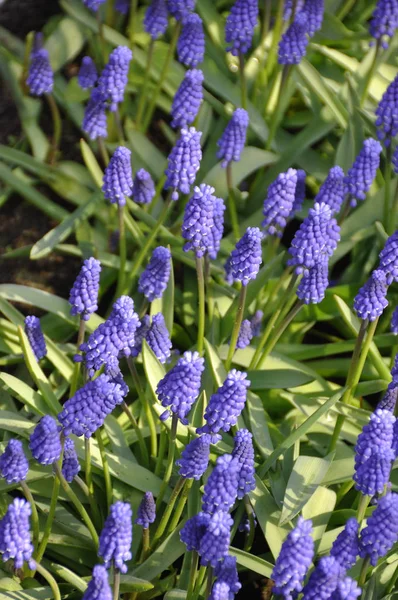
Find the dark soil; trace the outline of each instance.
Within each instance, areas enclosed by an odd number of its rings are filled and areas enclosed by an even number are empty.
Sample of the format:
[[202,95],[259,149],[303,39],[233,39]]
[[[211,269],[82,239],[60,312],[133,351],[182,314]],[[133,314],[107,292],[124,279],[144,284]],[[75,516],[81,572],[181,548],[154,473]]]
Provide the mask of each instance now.
[[31,31],[39,31],[51,16],[61,11],[57,0],[6,0],[0,7],[0,25],[4,27],[17,36],[23,39]]

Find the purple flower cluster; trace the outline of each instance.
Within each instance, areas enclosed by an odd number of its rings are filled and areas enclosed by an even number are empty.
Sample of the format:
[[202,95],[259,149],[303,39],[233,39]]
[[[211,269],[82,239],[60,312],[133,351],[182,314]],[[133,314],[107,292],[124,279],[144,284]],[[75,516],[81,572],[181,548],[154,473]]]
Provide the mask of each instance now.
[[82,600],[112,600],[112,591],[109,582],[108,577],[108,573],[106,569],[103,565],[97,565],[93,568],[92,577],[88,584],[87,588],[83,596]]
[[396,335],[398,334],[398,307],[396,307],[391,318],[390,329],[391,332]]
[[[380,140],[384,140],[385,145],[389,146],[391,142],[391,138],[395,137],[398,133],[398,76],[396,76],[385,92],[375,112],[377,117],[376,124],[378,128],[377,135]],[[397,12],[398,10],[398,2],[397,4]]]
[[189,550],[196,550],[201,557],[201,564],[205,566],[210,565],[214,567],[227,555],[230,541],[230,533],[233,521],[230,515],[224,511],[218,510],[212,515],[202,512],[199,513],[187,521],[180,533],[181,541],[184,542]]
[[345,193],[349,194],[351,198],[351,206],[355,207],[358,200],[365,200],[367,194],[375,177],[380,161],[380,155],[382,148],[379,142],[371,138],[369,138],[364,141],[362,149],[356,158],[352,166],[349,170],[344,180],[345,188]]
[[154,522],[156,518],[156,506],[152,492],[146,492],[138,508],[137,513],[137,517],[135,523],[139,525],[144,529],[148,529],[150,524]]
[[337,587],[342,571],[341,567],[336,558],[329,556],[321,558],[316,566],[303,590],[303,600],[328,600],[335,591]]
[[115,0],[115,10],[121,14],[122,15],[127,15],[128,12],[130,7],[130,0]]
[[85,260],[79,274],[76,279],[70,292],[69,301],[71,308],[71,314],[74,316],[79,314],[84,321],[89,320],[91,314],[95,312],[98,308],[98,295],[100,278],[101,266],[99,261],[92,257]]
[[106,199],[113,203],[123,206],[126,204],[125,196],[130,197],[132,193],[133,182],[131,164],[131,152],[127,147],[120,146],[115,151],[111,158],[109,163],[105,170],[102,190]]
[[344,570],[348,570],[353,567],[359,554],[359,523],[354,517],[347,520],[344,530],[338,535],[338,536],[332,546],[330,553],[337,561]]
[[220,198],[214,197],[214,188],[205,184],[199,186],[194,188],[194,193],[186,205],[182,227],[182,236],[187,242],[184,246],[184,251],[187,252],[193,250],[198,258],[203,256],[207,252],[211,259],[215,259],[219,250],[224,228],[223,215],[225,208],[224,201]]
[[311,38],[321,27],[323,21],[324,11],[324,0],[305,0],[304,5],[302,11],[305,15],[307,20],[307,32]]
[[389,305],[386,296],[388,287],[386,273],[381,269],[377,269],[372,272],[371,276],[365,284],[363,285],[354,299],[354,309],[358,316],[364,320],[375,321],[383,313],[384,309]]
[[183,24],[180,36],[177,43],[177,53],[179,62],[190,68],[196,67],[203,62],[205,51],[205,39],[203,27],[203,23],[199,15],[195,13],[191,13],[183,19]]
[[280,173],[275,181],[269,185],[267,196],[264,201],[263,210],[264,219],[262,225],[265,229],[266,234],[282,237],[282,232],[286,225],[287,219],[291,215],[295,201],[296,189],[298,178],[296,169],[288,169],[287,173]]
[[238,459],[229,454],[225,454],[217,458],[216,464],[209,477],[205,485],[202,500],[202,507],[203,511],[211,515],[218,511],[228,512],[233,505],[237,497],[240,468]]
[[362,530],[360,538],[360,557],[370,556],[370,562],[374,567],[377,563],[378,559],[386,555],[386,554],[398,540],[398,494],[394,493],[388,493],[378,500],[376,508],[372,514],[367,520],[367,526]]
[[127,573],[127,565],[124,563],[132,558],[131,550],[132,540],[132,512],[130,504],[124,502],[118,501],[110,507],[110,512],[106,520],[99,539],[99,547],[98,554],[103,558],[105,567],[108,568],[113,564],[114,568],[118,569],[123,573]]
[[91,10],[95,12],[98,11],[99,7],[103,4],[104,4],[106,0],[83,0],[83,3]]
[[148,301],[152,302],[157,298],[161,298],[167,287],[171,271],[171,253],[169,249],[160,245],[159,247],[155,248],[147,266],[141,275],[139,281],[139,291],[144,294]]
[[170,14],[175,17],[176,20],[184,21],[194,9],[195,7],[196,0],[167,0],[167,8]]
[[279,64],[288,65],[299,64],[305,55],[309,41],[307,34],[307,29],[308,25],[306,13],[301,12],[296,15],[294,20],[283,35],[279,43],[278,58]]
[[[283,17],[284,21],[287,21],[292,17],[292,13],[294,4],[294,0],[285,0],[283,9],[284,7]],[[304,0],[297,0],[296,3],[296,14],[300,11],[302,10],[304,4]]]
[[203,72],[199,69],[189,69],[186,73],[174,97],[171,110],[172,121],[170,125],[174,128],[184,128],[193,123],[199,111],[200,106],[203,99],[203,90],[202,85],[204,77]]
[[168,12],[165,0],[152,0],[146,11],[143,23],[145,31],[150,35],[153,40],[158,38],[165,33],[168,25]]
[[29,464],[24,452],[22,442],[16,439],[10,439],[3,453],[0,457],[0,475],[6,480],[7,484],[11,484],[26,480],[29,468]]
[[303,274],[296,292],[297,297],[305,304],[318,304],[324,299],[326,290],[329,284],[328,275],[328,264],[327,257],[323,256],[314,266],[309,269],[304,270]]
[[142,349],[143,340],[146,339],[147,334],[150,328],[151,320],[149,315],[145,315],[141,320],[139,325],[135,333],[135,337],[134,344],[131,350],[131,357],[137,357],[140,353]]
[[393,281],[398,281],[398,231],[394,232],[387,240],[383,249],[379,254],[380,262],[379,269],[383,270],[386,275],[386,281],[389,286]]
[[132,51],[126,46],[119,46],[110,53],[109,59],[100,76],[98,82],[98,87],[109,102],[109,110],[116,111],[118,104],[123,101],[125,89],[127,85],[129,65],[133,57]]
[[258,4],[257,0],[236,0],[227,18],[225,28],[225,38],[228,45],[227,50],[236,56],[240,54],[245,54],[251,47],[254,30],[256,26],[258,17]]
[[241,324],[237,341],[236,346],[239,349],[243,349],[247,347],[250,343],[253,336],[253,330],[251,321],[247,319],[244,319]]
[[51,94],[54,83],[53,73],[50,64],[48,51],[42,47],[43,37],[41,33],[35,35],[34,43],[30,58],[29,72],[26,82],[30,90],[30,93],[35,96],[41,96],[44,94]]
[[29,527],[29,518],[31,514],[31,508],[29,502],[21,498],[15,498],[9,506],[4,516],[0,521],[0,551],[4,563],[10,559],[14,559],[14,565],[15,569],[21,569],[25,561],[28,563],[30,569],[35,569],[35,562],[32,558],[33,550],[33,546],[31,542]]
[[260,266],[262,262],[262,254],[261,243],[263,235],[258,227],[248,227],[245,233],[237,243],[235,248],[232,252],[225,265],[226,277],[228,283],[236,282],[240,281],[243,286],[247,286],[251,279],[255,279],[259,271]]
[[106,97],[101,89],[95,88],[91,91],[91,95],[85,110],[82,126],[83,131],[87,133],[91,140],[95,140],[99,137],[103,138],[107,138],[107,121],[106,112],[107,102]]
[[149,346],[157,358],[161,363],[165,363],[170,358],[172,345],[167,327],[162,313],[158,313],[152,317],[152,321],[145,338]]
[[234,112],[223,133],[217,144],[219,148],[216,156],[222,160],[221,166],[225,169],[230,161],[239,161],[246,141],[247,130],[249,123],[249,116],[246,110],[242,108],[238,108]]
[[194,439],[189,443],[183,451],[180,459],[176,461],[176,465],[179,466],[179,475],[185,478],[199,480],[205,472],[208,466],[209,460],[210,446],[211,436],[205,434]]
[[302,208],[305,199],[306,189],[306,172],[301,169],[297,169],[297,180],[295,192],[295,197],[292,209],[292,212],[295,213],[299,212]]
[[239,581],[236,563],[237,561],[235,556],[227,555],[215,566],[214,574],[217,579],[215,585],[228,587],[228,600],[236,594],[242,587]]
[[84,56],[82,60],[81,66],[79,70],[78,77],[78,82],[81,88],[85,90],[89,89],[95,85],[98,79],[98,75],[96,67],[94,62],[90,56]]
[[370,35],[380,42],[383,48],[387,48],[388,46],[389,39],[393,37],[396,29],[398,28],[398,4],[397,0],[378,0],[369,26]]
[[165,189],[173,189],[171,200],[178,200],[179,195],[178,190],[182,193],[189,194],[191,185],[194,183],[197,171],[199,170],[202,153],[200,144],[200,140],[202,133],[192,127],[188,129],[181,129],[180,135],[168,158],[168,166],[165,172],[167,178],[165,184]]
[[140,204],[149,204],[155,196],[155,185],[149,173],[145,169],[141,168],[137,172],[134,178],[133,183],[132,190],[132,194],[134,201]]
[[47,354],[47,350],[45,341],[44,336],[42,332],[39,318],[35,316],[27,316],[25,319],[25,332],[37,361],[43,358]]
[[40,464],[47,465],[52,464],[59,460],[62,450],[58,426],[54,418],[49,415],[44,415],[36,426],[30,436],[29,447],[33,456]]
[[71,483],[80,470],[80,466],[73,440],[67,436],[64,441],[64,448],[62,466],[62,473],[67,482]]
[[389,385],[384,396],[379,402],[376,409],[381,409],[391,411],[389,412],[394,413],[398,395],[398,387],[393,380]]
[[234,446],[232,456],[237,462],[238,468],[238,491],[237,495],[238,499],[241,499],[256,487],[254,476],[255,472],[254,459],[254,451],[252,439],[252,434],[246,429],[239,429],[234,438]]
[[315,203],[321,204],[322,203],[328,205],[333,215],[339,212],[343,202],[345,194],[344,181],[344,172],[339,165],[331,168],[326,179],[321,186],[317,195],[315,198]]

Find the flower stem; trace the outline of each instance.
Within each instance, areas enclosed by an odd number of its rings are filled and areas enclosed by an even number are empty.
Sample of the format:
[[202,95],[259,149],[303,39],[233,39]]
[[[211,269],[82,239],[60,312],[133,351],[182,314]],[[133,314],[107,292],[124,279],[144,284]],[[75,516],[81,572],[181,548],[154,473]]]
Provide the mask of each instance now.
[[146,97],[146,93],[149,81],[149,74],[152,62],[154,50],[154,46],[155,40],[151,38],[151,40],[148,50],[143,84],[140,96],[137,110],[136,121],[136,126],[139,130],[141,122],[145,105]]
[[269,51],[265,69],[267,78],[268,79],[274,69],[276,63],[277,57],[278,46],[283,26],[283,18],[284,0],[278,0],[277,11],[276,17],[273,29],[272,39],[271,46]]
[[350,11],[355,4],[357,0],[346,0],[346,2],[341,6],[336,14],[337,18],[342,21],[345,17]]
[[192,597],[197,577],[197,573],[199,562],[199,556],[197,552],[193,550],[191,560],[191,564],[189,578],[189,584],[186,597],[187,599],[191,599]]
[[91,507],[95,505],[94,491],[94,487],[92,479],[91,453],[91,438],[85,438],[85,477],[86,483],[89,493],[90,505]]
[[188,496],[193,484],[194,479],[190,479],[185,481],[185,485],[184,485],[182,493],[171,521],[168,529],[168,533],[172,533],[177,527],[184,509]]
[[159,509],[170,480],[174,463],[176,434],[177,432],[178,418],[174,413],[172,416],[172,422],[169,440],[168,456],[166,468],[164,477],[162,485],[158,496],[156,505],[157,509]]
[[103,166],[106,167],[109,163],[109,157],[105,144],[104,140],[100,135],[97,139],[99,154],[100,152],[101,159],[103,163]]
[[50,108],[53,125],[53,135],[50,149],[49,153],[47,157],[48,162],[52,165],[56,162],[56,158],[58,150],[62,132],[62,122],[58,107],[53,95],[51,94],[46,94],[46,98]]
[[[80,375],[81,363],[77,361],[74,366],[71,384],[70,389],[70,397],[74,396],[78,388],[79,376]],[[85,330],[85,326],[86,322],[82,319],[80,319],[78,335],[77,341],[76,346],[77,344],[77,350],[79,351],[81,345],[84,341]]]
[[211,591],[213,579],[213,568],[209,566],[207,568],[207,583],[206,587],[205,598],[209,598]]
[[241,287],[238,305],[235,321],[231,337],[227,359],[225,365],[226,370],[229,371],[235,351],[240,329],[243,318],[247,292],[247,285],[242,285]]
[[131,357],[127,357],[127,363],[139,398],[142,405],[144,409],[150,432],[150,436],[151,456],[156,458],[157,454],[157,437],[156,426],[154,421],[152,412],[151,407],[148,400],[142,387],[136,367]]
[[137,13],[138,0],[131,0],[130,13],[128,29],[129,37],[130,41],[130,45],[133,46],[134,42],[135,30],[135,25]]
[[198,325],[197,351],[201,354],[203,353],[204,338],[205,328],[205,291],[204,276],[203,261],[203,257],[196,257],[196,267],[198,286],[198,300],[199,304]]
[[100,44],[102,57],[103,65],[105,65],[107,61],[106,43],[104,35],[104,32],[103,23],[101,19],[101,13],[98,9],[97,14],[98,33]]
[[365,516],[366,510],[369,504],[371,497],[367,495],[363,495],[361,494],[357,512],[357,520],[360,526]]
[[250,552],[253,543],[255,532],[255,523],[253,509],[248,495],[245,495],[244,500],[244,504],[249,521],[250,530],[246,538],[244,548],[244,552]]
[[57,583],[54,577],[50,574],[48,570],[43,567],[42,565],[37,562],[36,565],[36,570],[48,583],[52,591],[54,600],[61,600],[61,596],[59,588]]
[[144,528],[142,532],[142,542],[143,544],[141,557],[141,561],[144,561],[147,556],[149,552],[150,546],[150,533],[149,528]]
[[362,588],[364,584],[366,579],[366,575],[370,562],[370,558],[368,555],[367,557],[363,559],[363,561],[360,574],[358,581],[358,585]]
[[266,344],[261,357],[256,368],[261,369],[267,358],[270,353],[275,346],[281,336],[298,313],[303,305],[303,301],[298,301],[293,307],[280,324],[277,328],[272,338],[268,340],[268,343]]
[[21,481],[20,484],[23,492],[26,498],[30,504],[32,513],[32,518],[33,540],[33,545],[36,551],[38,549],[39,531],[39,521],[37,509],[33,496],[26,482],[27,481]]
[[123,401],[122,406],[123,411],[124,411],[133,427],[134,431],[136,432],[137,438],[141,453],[144,464],[147,468],[149,465],[149,457],[147,448],[139,426],[136,420],[125,401]]
[[117,286],[116,295],[118,297],[122,294],[124,287],[125,272],[127,251],[126,250],[126,238],[124,218],[124,206],[118,205],[118,216],[119,238],[119,249],[120,263]]
[[119,599],[120,581],[120,570],[114,567],[113,580],[113,600],[117,600]]
[[238,216],[235,203],[233,187],[232,174],[232,163],[231,161],[227,163],[226,172],[226,177],[228,192],[228,207],[231,225],[235,240],[237,242],[240,238],[240,232]]
[[379,52],[381,43],[379,38],[376,43],[375,49],[374,58],[365,79],[364,87],[362,93],[360,97],[360,107],[362,108],[367,98],[369,88],[371,81],[376,69],[378,56],[379,56]]
[[[183,487],[185,483],[185,478],[180,477],[175,487],[167,504],[152,541],[152,548],[155,548],[158,541],[160,540],[164,533],[166,528],[178,496]],[[161,489],[158,499],[161,497],[162,491]]]
[[240,77],[241,99],[241,105],[243,109],[247,109],[247,87],[246,83],[245,72],[244,73],[245,66],[244,55],[241,53],[239,53],[239,71]]
[[108,512],[112,504],[113,498],[112,482],[105,450],[100,429],[98,429],[96,433],[96,438],[98,445],[100,453],[103,468],[103,472],[105,484],[107,504]]
[[160,436],[158,456],[157,455],[155,470],[155,475],[159,476],[161,472],[165,453],[167,445],[167,439],[168,439],[166,426],[161,428]]
[[270,28],[271,16],[271,0],[264,0],[263,16],[261,32],[261,38],[262,42],[264,41],[268,34]]
[[[192,596],[192,600],[197,600],[198,596],[199,598],[201,588],[206,574],[206,568],[205,566],[201,566],[198,573],[196,580],[196,585]],[[188,599],[188,594],[187,597]]]
[[[38,549],[35,558],[39,562],[40,562],[44,554],[49,539],[54,518],[59,493],[60,485],[59,479],[55,476],[54,478],[52,493],[49,511],[46,522],[42,538]],[[62,466],[62,457],[60,460]]]
[[287,85],[288,80],[291,72],[291,65],[284,65],[282,72],[281,82],[279,88],[277,100],[275,105],[275,109],[271,117],[269,130],[267,142],[266,146],[266,150],[270,150],[274,139],[277,128],[282,118],[283,114],[283,93]]

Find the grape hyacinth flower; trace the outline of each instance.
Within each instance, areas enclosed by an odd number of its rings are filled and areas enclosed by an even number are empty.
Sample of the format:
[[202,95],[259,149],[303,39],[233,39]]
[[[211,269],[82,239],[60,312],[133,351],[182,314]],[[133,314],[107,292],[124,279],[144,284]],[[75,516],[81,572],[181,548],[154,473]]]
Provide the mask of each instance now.
[[315,203],[321,204],[322,203],[328,206],[333,214],[338,213],[343,203],[345,194],[344,183],[344,172],[342,168],[337,166],[331,168],[326,179],[321,186],[318,193],[315,198]]
[[102,189],[104,193],[105,198],[113,204],[117,204],[123,207],[126,203],[125,196],[130,197],[132,193],[133,182],[131,164],[131,152],[127,147],[119,146],[115,151],[111,158],[109,163],[105,170]]
[[210,436],[205,434],[192,440],[185,448],[182,452],[180,459],[176,460],[176,465],[179,466],[179,475],[185,478],[199,480],[205,472],[208,466],[210,450]]
[[245,233],[237,243],[235,248],[232,252],[229,259],[228,266],[229,273],[227,272],[231,280],[236,282],[240,281],[243,286],[247,286],[251,279],[255,279],[259,271],[260,266],[262,262],[262,254],[261,243],[263,235],[258,227],[248,227]]
[[237,498],[241,499],[251,491],[255,489],[256,485],[254,476],[255,472],[254,461],[254,451],[252,439],[252,434],[246,429],[239,429],[235,435],[234,440],[234,447],[232,453],[232,457],[237,460],[238,468],[238,491]]
[[178,190],[182,193],[186,194],[190,194],[190,186],[194,183],[197,171],[199,170],[202,153],[200,144],[200,140],[202,133],[192,127],[188,129],[182,129],[179,137],[168,158],[168,165],[165,173],[167,177],[165,185],[165,189],[173,189],[171,197],[173,201],[178,200],[179,195]]
[[98,11],[99,7],[103,4],[104,4],[106,0],[83,0],[83,2],[87,8],[88,8],[94,12]]
[[70,293],[69,300],[71,307],[71,316],[80,315],[81,319],[85,321],[89,320],[91,314],[95,312],[98,308],[98,296],[100,279],[101,265],[99,261],[92,257],[83,261],[83,265],[74,283]]
[[361,596],[362,591],[357,584],[356,581],[349,577],[344,577],[338,581],[337,588],[330,597],[330,600],[355,600]]
[[251,321],[247,319],[242,321],[236,346],[239,349],[243,349],[247,347],[250,343],[253,336],[253,333]]
[[371,276],[365,284],[363,285],[354,299],[354,309],[360,319],[366,320],[367,319],[372,322],[378,319],[388,305],[388,301],[386,297],[388,287],[386,273],[381,269],[377,269],[372,272]]
[[160,247],[155,248],[148,264],[139,279],[139,292],[144,294],[148,301],[152,302],[157,298],[161,298],[167,287],[171,271],[171,253],[168,247],[158,246]]
[[105,364],[105,367],[104,371],[106,376],[108,376],[110,382],[120,385],[122,392],[123,397],[127,396],[129,389],[123,378],[123,376],[119,364],[119,360],[115,356],[111,356]]
[[221,164],[222,168],[226,168],[231,161],[239,162],[246,140],[247,130],[249,123],[249,116],[246,110],[242,108],[237,108],[234,112],[223,133],[217,144],[219,148],[217,152],[217,157],[222,160]]
[[202,20],[198,14],[192,13],[185,17],[183,20],[181,33],[177,43],[177,49],[178,61],[188,67],[196,67],[203,62],[205,50],[205,39]]
[[391,320],[390,329],[393,334],[397,335],[398,333],[398,308],[397,306],[394,310]]
[[25,332],[28,339],[33,352],[37,361],[43,358],[47,354],[47,350],[45,341],[44,336],[42,332],[39,318],[35,316],[27,316],[25,319]]
[[[193,250],[198,258],[202,257],[207,251],[212,257],[219,250],[215,246],[215,237],[212,229],[217,229],[215,214],[217,210],[218,206],[222,205],[222,217],[225,208],[222,200],[214,196],[214,188],[202,183],[199,187],[195,187],[193,195],[189,200],[184,211],[184,217],[182,227],[182,237],[187,241],[183,248],[185,252]],[[223,230],[223,221],[221,225]]]
[[132,191],[132,195],[135,202],[141,204],[149,204],[152,200],[156,193],[155,189],[155,185],[153,181],[151,176],[145,169],[141,168],[136,174],[133,181]]
[[354,517],[347,520],[344,530],[338,535],[331,548],[330,555],[334,557],[344,570],[348,570],[352,568],[356,562],[357,557],[359,554],[359,523]]
[[54,418],[49,415],[45,415],[37,424],[30,436],[29,447],[33,456],[38,463],[45,465],[52,464],[60,459],[62,449],[58,426]]
[[305,0],[304,5],[302,11],[305,15],[307,19],[307,31],[310,37],[311,37],[321,28],[323,20],[324,12],[324,0]]
[[383,397],[377,405],[376,409],[388,410],[392,413],[394,413],[397,400],[398,396],[398,386],[393,380],[389,385]]
[[199,111],[203,98],[203,91],[202,84],[204,79],[203,72],[199,69],[189,69],[186,73],[174,97],[171,110],[172,121],[171,126],[176,129],[180,128],[184,128],[193,123]]
[[141,319],[140,324],[135,333],[135,339],[134,344],[131,350],[131,355],[133,358],[138,356],[142,349],[142,345],[143,341],[146,337],[150,327],[150,315],[146,315]]
[[204,415],[206,422],[204,426],[196,430],[197,433],[209,433],[216,439],[220,439],[221,436],[215,435],[221,430],[227,433],[231,427],[237,423],[237,420],[243,409],[246,401],[247,388],[251,385],[246,373],[232,369],[228,374],[223,384],[210,399]]
[[170,358],[172,345],[167,327],[162,313],[158,313],[152,317],[151,325],[146,335],[146,340],[149,346],[159,361],[163,364]]
[[308,29],[308,20],[305,12],[299,12],[284,34],[283,34],[279,43],[278,56],[278,63],[282,65],[290,65],[299,64],[306,53],[309,40],[307,35]]
[[225,38],[228,45],[226,50],[235,56],[246,53],[251,48],[254,30],[256,26],[258,17],[258,4],[257,0],[236,0],[231,9],[226,21],[225,30]]
[[262,322],[264,314],[262,310],[257,310],[253,316],[251,320],[251,324],[253,335],[253,337],[257,337],[260,335],[261,331]]
[[151,37],[153,41],[155,40],[165,33],[168,25],[168,12],[165,0],[152,0],[146,11],[143,23],[144,29]]
[[306,179],[306,172],[301,169],[297,169],[297,180],[295,192],[295,198],[292,209],[292,212],[296,213],[301,210],[305,199],[306,189],[305,185]]
[[[377,118],[376,122],[377,132],[377,136],[379,140],[384,140],[385,146],[389,146],[391,142],[391,138],[395,137],[398,133],[398,76],[396,76],[385,92],[375,112]],[[397,4],[397,11],[398,9],[398,2]]]
[[364,142],[361,150],[344,179],[345,192],[351,196],[350,205],[356,207],[358,200],[365,200],[366,194],[369,190],[374,179],[380,162],[380,154],[382,150],[381,144],[372,138],[368,138]]
[[167,8],[170,14],[178,21],[182,21],[194,10],[195,6],[196,0],[167,0]]
[[112,591],[108,579],[108,572],[103,565],[97,565],[93,567],[92,577],[88,584],[87,588],[81,600],[112,600]]
[[222,198],[215,197],[214,206],[213,219],[214,225],[211,230],[210,234],[213,241],[209,244],[208,251],[209,257],[214,260],[216,259],[219,252],[224,229],[224,212],[226,208],[224,202]]
[[170,410],[180,419],[183,424],[188,425],[187,417],[194,403],[199,395],[201,383],[201,377],[204,370],[204,359],[196,352],[186,351],[178,361],[175,366],[170,369],[157,385],[156,393],[160,402],[165,408],[170,407]]
[[108,63],[104,68],[98,80],[98,87],[102,92],[106,99],[110,102],[109,109],[113,112],[117,110],[118,103],[123,102],[125,89],[128,81],[128,74],[130,62],[133,57],[132,51],[126,46],[119,46],[111,52]]
[[281,238],[283,230],[286,226],[287,218],[291,215],[295,199],[296,189],[298,177],[296,169],[288,169],[287,173],[280,173],[274,182],[270,184],[266,199],[264,200],[263,211],[264,218],[262,225],[265,229],[266,234],[271,235],[275,235]]
[[105,523],[99,539],[99,548],[98,552],[99,556],[103,558],[105,567],[110,568],[111,564],[122,573],[127,573],[127,565],[124,563],[132,558],[131,550],[132,540],[132,512],[130,504],[124,502],[118,501],[110,507],[110,511]]
[[239,472],[239,467],[238,460],[229,454],[225,454],[217,458],[216,464],[207,481],[204,487],[204,493],[202,499],[202,510],[207,513],[212,515],[217,511],[221,511],[228,512],[233,505],[237,497],[238,492]]
[[143,529],[148,529],[150,524],[154,522],[156,518],[156,504],[154,500],[153,494],[150,492],[146,492],[138,508],[137,513],[137,517],[134,523],[140,525]]
[[180,532],[180,539],[187,547],[188,551],[199,551],[200,543],[202,538],[208,527],[211,518],[209,514],[201,512],[192,517],[185,523]]
[[30,57],[29,73],[26,82],[33,96],[41,96],[45,94],[51,94],[53,89],[54,81],[52,69],[50,64],[48,51],[42,47],[43,41],[43,37],[41,33],[37,33],[35,37],[32,51]]
[[273,590],[274,594],[283,596],[284,600],[291,600],[297,596],[303,589],[303,583],[307,572],[312,562],[314,551],[314,543],[312,537],[312,522],[300,516],[295,527],[287,536],[282,545],[279,555],[276,560],[274,569],[271,576],[274,581],[274,585]]
[[[230,589],[227,583],[220,581],[216,580],[213,585],[211,591],[210,595],[208,596],[208,600],[229,600],[230,596]],[[233,599],[233,594],[232,597]]]
[[369,29],[370,35],[380,42],[382,48],[388,48],[389,39],[393,37],[396,29],[398,28],[398,5],[397,0],[378,0],[370,22]]
[[91,140],[95,140],[99,137],[103,138],[107,138],[107,119],[105,110],[106,108],[106,98],[101,89],[95,88],[91,91],[91,95],[85,110],[82,126],[83,131],[89,136]]
[[84,56],[82,60],[81,66],[79,70],[78,77],[78,82],[81,88],[85,90],[92,88],[96,84],[98,76],[97,70],[94,62],[90,56]]
[[325,297],[325,293],[329,283],[328,276],[328,263],[327,256],[322,256],[314,266],[309,269],[305,269],[296,292],[296,294],[300,301],[306,304],[319,304]]
[[311,575],[303,591],[303,600],[328,600],[337,587],[339,579],[343,571],[340,565],[337,561],[335,557],[327,556],[321,558]]
[[242,587],[239,580],[236,563],[236,556],[226,555],[222,561],[218,562],[215,568],[214,573],[218,583],[223,583],[227,585],[229,589],[229,593],[234,596]]
[[0,521],[0,550],[3,562],[14,559],[14,569],[21,569],[26,561],[30,569],[35,569],[35,562],[32,558],[34,548],[31,542],[29,527],[29,518],[31,514],[31,505],[24,499],[16,497],[8,507],[5,515]]
[[362,530],[360,538],[360,556],[364,558],[369,555],[371,565],[376,566],[378,559],[386,555],[386,554],[398,540],[398,494],[389,492],[378,500],[376,508],[372,514],[367,520],[367,526]]
[[206,529],[200,540],[198,552],[201,557],[201,565],[205,566],[209,565],[215,567],[219,561],[223,559],[228,553],[230,542],[230,536],[231,528],[233,524],[233,520],[229,514],[218,509],[210,518]]
[[120,14],[125,16],[128,13],[130,5],[130,0],[115,0],[115,10],[120,13]]
[[62,473],[67,482],[71,483],[76,475],[78,474],[81,469],[75,448],[74,443],[72,439],[67,436],[64,441],[64,449],[62,465]]
[[394,171],[397,175],[398,171],[398,146],[397,146],[394,151],[392,158],[392,163]]
[[394,281],[398,281],[398,230],[387,239],[383,250],[379,253],[380,263],[379,269],[381,269],[385,272],[387,280],[387,284],[390,285]]
[[[285,0],[284,3],[284,8],[283,17],[284,21],[288,21],[291,17],[294,3],[294,0]],[[297,0],[296,5],[296,14],[298,14],[302,9],[304,4],[304,0]]]
[[4,451],[0,456],[0,475],[6,480],[7,484],[18,483],[26,480],[29,468],[29,464],[24,452],[22,442],[16,439],[10,439]]

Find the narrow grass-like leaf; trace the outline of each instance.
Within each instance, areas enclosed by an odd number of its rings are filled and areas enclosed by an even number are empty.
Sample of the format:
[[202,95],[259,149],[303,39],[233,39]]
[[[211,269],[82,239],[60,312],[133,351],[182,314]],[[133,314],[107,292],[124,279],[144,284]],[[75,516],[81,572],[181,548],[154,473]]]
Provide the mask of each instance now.
[[135,577],[143,577],[148,580],[152,580],[166,570],[181,556],[186,552],[186,546],[180,540],[179,535],[182,524],[180,524],[160,545],[151,555],[151,556],[135,569],[133,570],[132,575]]
[[21,402],[27,405],[32,410],[41,416],[44,416],[48,411],[48,407],[41,394],[41,393],[35,391],[29,386],[21,380],[8,373],[2,372],[0,374],[0,379],[8,391]]
[[236,557],[238,565],[265,577],[270,578],[273,569],[273,565],[267,561],[259,557],[234,547],[230,547],[229,552],[231,555]]
[[317,549],[324,534],[336,504],[336,494],[334,491],[320,485],[315,492],[302,509],[302,516],[307,520],[312,520],[313,526],[313,533],[312,535]]

